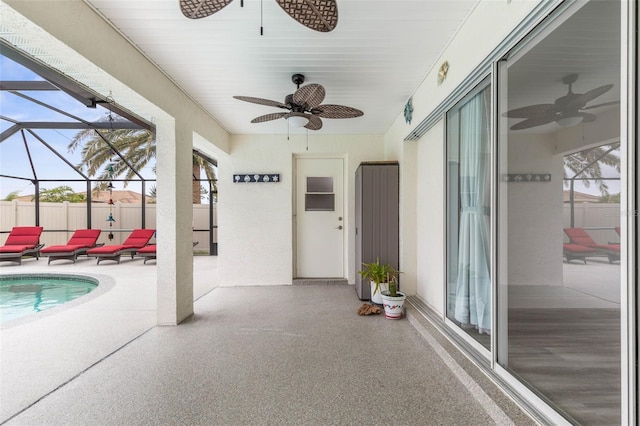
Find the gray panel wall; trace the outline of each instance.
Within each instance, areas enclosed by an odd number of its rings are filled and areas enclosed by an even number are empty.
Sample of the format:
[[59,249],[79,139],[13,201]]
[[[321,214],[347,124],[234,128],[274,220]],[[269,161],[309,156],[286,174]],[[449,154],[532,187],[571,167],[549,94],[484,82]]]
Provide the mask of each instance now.
[[[399,166],[397,162],[368,162],[360,164],[356,172],[355,202],[356,250],[355,256],[356,262],[356,272],[360,270],[363,263],[374,262],[378,257],[381,263],[388,263],[399,270]],[[371,296],[369,282],[356,273],[356,290],[358,297],[362,300],[369,300]]]

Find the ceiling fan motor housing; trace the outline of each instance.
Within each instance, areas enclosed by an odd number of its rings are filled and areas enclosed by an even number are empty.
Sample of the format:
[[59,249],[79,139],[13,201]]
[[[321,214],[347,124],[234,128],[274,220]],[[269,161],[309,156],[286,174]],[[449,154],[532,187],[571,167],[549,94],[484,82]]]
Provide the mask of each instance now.
[[297,85],[299,89],[299,87],[305,80],[305,76],[302,74],[293,74],[291,78],[293,83]]

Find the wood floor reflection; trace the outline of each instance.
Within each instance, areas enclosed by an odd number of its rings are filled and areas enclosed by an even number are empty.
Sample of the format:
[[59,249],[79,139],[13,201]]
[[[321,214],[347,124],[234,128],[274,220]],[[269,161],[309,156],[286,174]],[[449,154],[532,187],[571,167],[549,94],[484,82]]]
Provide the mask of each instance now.
[[589,309],[581,308],[559,309],[541,309],[523,308],[509,310],[509,356],[507,368],[532,388],[537,389],[542,396],[580,424],[620,425],[621,381],[620,309]]

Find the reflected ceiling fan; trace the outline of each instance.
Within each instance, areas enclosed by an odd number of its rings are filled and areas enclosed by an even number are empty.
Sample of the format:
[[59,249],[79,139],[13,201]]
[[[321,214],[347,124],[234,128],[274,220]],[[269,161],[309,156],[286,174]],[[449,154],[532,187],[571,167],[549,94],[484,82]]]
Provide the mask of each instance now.
[[[330,32],[336,27],[338,19],[338,12],[336,0],[276,0],[279,6],[289,15],[304,26],[319,32]],[[219,11],[232,2],[234,0],[179,0],[180,8],[185,17],[192,19],[198,19],[207,17]],[[243,0],[241,0],[241,6],[243,6]]]
[[280,112],[268,114],[254,118],[250,123],[260,123],[281,118],[287,119],[291,123],[298,127],[304,127],[310,130],[318,130],[322,128],[323,124],[321,118],[339,119],[352,118],[362,116],[363,112],[355,108],[341,105],[329,104],[321,104],[325,96],[325,90],[323,86],[319,84],[310,84],[300,87],[305,78],[303,74],[293,74],[292,79],[293,83],[297,85],[297,90],[292,94],[287,95],[283,103],[267,99],[243,96],[234,96],[235,99],[262,105],[271,106],[288,110],[287,112]]
[[586,106],[586,104],[610,90],[615,85],[609,84],[598,87],[581,94],[572,92],[572,85],[578,80],[578,74],[570,74],[563,77],[562,82],[568,85],[568,93],[562,97],[558,98],[552,104],[539,104],[527,106],[507,111],[504,115],[511,118],[525,118],[525,120],[521,121],[510,127],[511,130],[522,130],[547,124],[556,121],[560,126],[569,127],[579,124],[581,122],[591,122],[596,120],[596,115],[585,112],[583,111],[616,104],[620,101],[608,102],[594,105]]

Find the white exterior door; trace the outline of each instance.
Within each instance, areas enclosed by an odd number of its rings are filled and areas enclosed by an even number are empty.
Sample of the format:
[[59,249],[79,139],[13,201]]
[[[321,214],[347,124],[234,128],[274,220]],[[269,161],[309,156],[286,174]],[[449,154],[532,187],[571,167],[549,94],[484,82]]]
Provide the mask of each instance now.
[[297,158],[295,162],[296,170],[294,217],[296,226],[295,233],[295,275],[299,278],[344,278],[344,236],[345,228],[343,207],[344,203],[343,184],[344,160],[340,158]]

